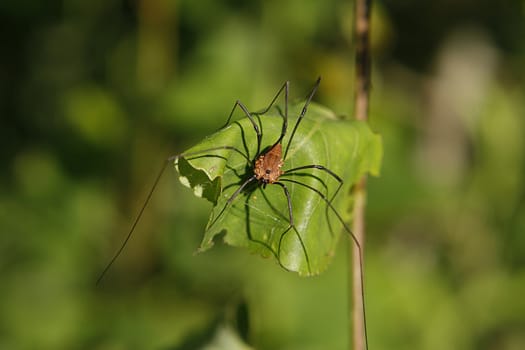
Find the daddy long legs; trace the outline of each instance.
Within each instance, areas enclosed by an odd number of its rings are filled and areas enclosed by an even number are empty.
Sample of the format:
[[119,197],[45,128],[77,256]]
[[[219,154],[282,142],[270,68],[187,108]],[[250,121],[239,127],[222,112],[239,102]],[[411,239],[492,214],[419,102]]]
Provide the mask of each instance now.
[[[131,237],[166,167],[173,162],[180,168],[183,159],[188,160],[211,157],[224,158],[221,152],[232,152],[238,155],[245,164],[243,174],[239,173],[237,182],[226,184],[220,191],[217,212],[209,221],[206,231],[213,230],[224,216],[239,199],[241,195],[245,196],[245,209],[249,211],[250,201],[255,200],[252,194],[256,188],[263,194],[267,187],[279,187],[286,202],[285,209],[281,216],[285,218],[285,227],[279,233],[276,245],[267,244],[264,239],[250,239],[256,243],[266,246],[272,253],[280,265],[288,269],[290,265],[283,263],[282,247],[293,238],[302,253],[309,274],[314,274],[311,269],[311,257],[303,236],[304,230],[298,226],[296,218],[301,215],[295,209],[298,205],[294,199],[294,189],[299,187],[314,194],[325,206],[327,227],[331,225],[328,214],[331,212],[341,227],[350,237],[359,250],[360,259],[361,279],[363,267],[362,250],[361,245],[333,203],[345,182],[340,176],[323,164],[305,164],[288,167],[289,159],[293,154],[291,147],[294,143],[297,132],[306,115],[311,102],[320,84],[320,77],[308,95],[289,134],[289,81],[283,84],[268,106],[263,111],[251,112],[240,100],[236,101],[222,130],[231,126],[234,113],[239,108],[256,135],[256,143],[255,152],[247,146],[243,148],[224,144],[197,150],[191,150],[168,158],[158,175],[125,240],[99,277],[97,285],[121,253]],[[265,140],[262,120],[282,94],[284,94],[284,110],[278,109],[282,121],[281,130],[274,140],[269,143]],[[336,183],[335,192],[328,194],[325,177]],[[310,176],[322,185],[316,186],[310,182],[300,181],[301,176]],[[365,341],[367,346],[366,316],[364,305],[364,288],[362,288]],[[247,234],[249,234],[250,220],[247,215]],[[324,178],[320,178],[315,174],[324,174]],[[271,197],[264,200],[271,202]]]

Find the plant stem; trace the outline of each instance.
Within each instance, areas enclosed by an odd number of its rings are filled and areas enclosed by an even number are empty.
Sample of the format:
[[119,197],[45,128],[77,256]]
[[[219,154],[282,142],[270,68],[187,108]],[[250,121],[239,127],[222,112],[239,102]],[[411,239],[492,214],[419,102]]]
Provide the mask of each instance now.
[[364,278],[361,274],[364,257],[365,220],[364,219],[366,200],[366,176],[363,176],[355,187],[354,219],[352,229],[355,236],[361,245],[361,253],[356,245],[350,242],[350,253],[352,268],[352,293],[353,327],[352,331],[353,337],[353,345],[352,349],[362,350],[368,348],[367,343],[365,327],[366,320],[364,307],[364,300],[362,292],[363,288],[362,282]]
[[[366,319],[364,307],[363,286],[362,265],[364,258],[365,228],[366,184],[366,176],[363,176],[354,189],[355,198],[354,211],[353,232],[361,246],[361,252],[353,243],[350,247],[352,259],[351,258],[352,270],[352,287],[353,327],[352,331],[353,337],[353,349],[362,350],[368,347],[366,331]],[[371,70],[370,59],[370,46],[369,41],[371,0],[356,0],[355,17],[356,56],[355,57],[355,107],[354,114],[356,119],[364,121],[368,120],[368,114]]]

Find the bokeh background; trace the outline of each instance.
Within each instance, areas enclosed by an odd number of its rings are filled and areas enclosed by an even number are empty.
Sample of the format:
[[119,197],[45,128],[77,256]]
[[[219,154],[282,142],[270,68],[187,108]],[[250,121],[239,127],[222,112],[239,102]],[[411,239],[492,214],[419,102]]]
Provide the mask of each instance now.
[[[284,80],[292,81],[291,96],[302,99],[318,75],[324,77],[316,99],[342,115],[351,115],[353,104],[353,1],[136,0],[5,1],[0,2],[0,163],[0,349],[247,349],[247,344],[256,349],[347,349],[349,324],[347,312],[347,242],[343,241],[332,266],[320,277],[302,278],[281,270],[275,263],[220,244],[206,254],[195,254],[211,207],[179,184],[172,168],[166,173],[129,246],[97,288],[95,280],[123,239],[165,157],[179,152],[222,125],[236,98],[257,110],[265,106]],[[375,1],[372,17],[373,75],[371,126],[383,136],[385,151],[382,177],[369,180],[366,257],[366,290],[370,349],[525,349],[525,89],[525,1],[382,1]]]

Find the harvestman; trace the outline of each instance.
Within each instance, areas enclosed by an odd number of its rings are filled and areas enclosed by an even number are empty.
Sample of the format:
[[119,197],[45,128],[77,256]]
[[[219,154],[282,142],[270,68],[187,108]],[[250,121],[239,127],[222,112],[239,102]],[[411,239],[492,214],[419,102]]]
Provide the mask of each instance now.
[[[287,200],[289,227],[282,233],[276,258],[280,262],[280,248],[283,237],[292,230],[297,237],[302,247],[309,270],[310,266],[309,257],[302,238],[294,223],[293,205],[288,187],[285,182],[296,184],[315,192],[327,206],[336,216],[357,247],[359,252],[361,276],[361,292],[363,303],[363,316],[366,348],[368,348],[364,294],[362,250],[361,245],[332,203],[343,184],[343,180],[336,174],[325,166],[317,164],[305,165],[286,170],[282,169],[285,162],[296,131],[307,111],[309,105],[318,88],[321,78],[319,77],[308,96],[294,127],[287,145],[284,149],[284,155],[282,142],[287,132],[288,126],[288,103],[289,81],[285,82],[274,97],[267,108],[260,112],[249,112],[246,106],[240,101],[236,101],[225,124],[221,129],[228,126],[237,107],[242,110],[252,125],[257,137],[257,150],[255,160],[250,160],[248,156],[234,146],[219,146],[195,152],[183,153],[168,158],[156,178],[154,183],[129,232],[119,249],[102,272],[97,281],[98,284],[123,250],[135,229],[162,175],[168,164],[182,157],[189,157],[199,155],[218,150],[232,150],[242,155],[251,166],[251,172],[227,200],[225,204],[215,219],[208,225],[207,229],[211,228],[234,201],[251,183],[256,183],[264,188],[268,185],[277,185],[281,187]],[[255,120],[254,116],[262,116],[269,111],[283,91],[285,100],[283,122],[281,133],[277,140],[269,147],[261,152],[262,133],[259,126]],[[286,177],[304,169],[312,169],[324,172],[338,182],[338,187],[330,199],[315,187]]]

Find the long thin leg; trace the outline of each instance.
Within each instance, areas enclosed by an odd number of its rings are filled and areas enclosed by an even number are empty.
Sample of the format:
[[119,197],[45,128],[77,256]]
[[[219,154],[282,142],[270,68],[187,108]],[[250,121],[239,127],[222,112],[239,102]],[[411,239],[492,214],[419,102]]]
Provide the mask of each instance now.
[[[329,169],[321,165],[317,165],[307,165],[287,170],[282,176],[291,175],[296,175],[295,172],[296,171],[304,169],[315,169],[324,171],[328,174],[332,176],[338,183],[338,185],[334,193],[329,197],[329,202],[332,203],[342,187],[343,181],[339,176]],[[328,215],[329,209],[326,205],[325,212],[326,216],[328,225],[330,229],[330,232],[333,232],[331,222]],[[318,180],[325,184],[319,178]]]
[[224,126],[220,127],[222,129],[229,125],[230,121],[237,106],[239,106],[245,114],[249,119],[256,133],[257,137],[257,152],[256,154],[258,155],[260,151],[260,147],[262,138],[262,134],[255,120],[247,108],[240,100],[236,100],[235,104],[234,105]]
[[278,91],[276,95],[275,95],[270,103],[264,110],[253,113],[259,115],[265,114],[268,112],[275,102],[279,96],[282,92],[284,89],[286,94],[289,89],[289,81],[285,81],[285,82]]
[[309,273],[311,273],[309,257],[303,240],[296,228],[294,221],[293,215],[293,211],[290,193],[286,185],[280,182],[273,183],[282,187],[284,192],[287,199],[289,216],[289,223],[290,227],[284,232],[280,239],[278,251],[279,259],[280,261],[280,248],[282,240],[284,236],[290,229],[294,230],[303,250],[307,264],[308,269]]
[[[343,185],[343,180],[335,173],[331,170],[322,165],[312,164],[310,165],[305,165],[295,168],[287,170],[282,176],[289,175],[295,175],[294,172],[298,170],[307,169],[315,169],[324,171],[335,179],[339,183],[335,191],[330,198],[330,203],[332,203],[339,192],[339,191]],[[332,232],[332,224],[330,221],[328,214],[329,207],[328,206],[325,208],[326,216],[326,220],[330,228],[330,232]]]
[[242,151],[232,146],[220,146],[193,152],[184,153],[169,157],[164,161],[163,165],[156,178],[147,196],[128,233],[122,244],[99,276],[96,282],[96,286],[100,283],[111,267],[120,255],[131,238],[133,233],[145,210],[158,184],[162,175],[169,164],[181,157],[189,157],[217,150],[232,150],[242,155],[250,164],[251,160]]
[[296,131],[305,114],[310,103],[317,90],[320,83],[321,77],[318,77],[318,78],[315,83],[313,88],[307,97],[305,104],[294,127],[284,153],[283,160],[286,160],[287,154],[288,152]]
[[256,180],[256,176],[254,175],[249,178],[243,183],[241,185],[229,198],[224,206],[219,213],[207,227],[206,230],[209,230],[218,220],[222,215],[226,209],[237,197],[247,185],[255,180]]
[[[250,241],[260,244],[270,251],[277,261],[280,263],[279,258],[278,251],[275,251],[272,247],[268,242],[264,240],[264,236],[261,240],[253,238],[251,227],[250,224],[252,223],[251,216],[251,212],[250,201],[252,196],[255,192],[254,191],[248,193],[245,198],[244,206],[246,213],[246,219],[245,224],[247,236]],[[264,191],[261,191],[262,196],[268,201],[267,197],[265,196]]]
[[[331,204],[339,192],[343,184],[343,180],[339,176],[329,169],[322,165],[318,165],[312,164],[314,165],[307,165],[294,168],[285,171],[281,176],[291,175],[295,175],[294,172],[299,170],[308,169],[315,169],[323,171],[327,173],[335,179],[339,183],[335,191],[331,196],[329,200]],[[327,222],[331,230],[331,223],[328,217],[328,213],[329,209],[328,205],[325,210],[327,218]]]
[[130,239],[145,209],[151,198],[153,193],[157,186],[159,181],[167,166],[171,162],[170,157],[164,161],[164,163],[155,180],[144,202],[125,239],[119,249],[106,266],[96,281],[96,285],[98,285],[106,274],[107,272],[122,252]]
[[332,204],[324,194],[315,188],[309,185],[290,179],[281,179],[281,181],[285,181],[294,183],[308,188],[318,194],[323,201],[329,206],[332,211],[336,216],[344,228],[346,232],[350,235],[355,244],[358,249],[360,264],[361,291],[362,300],[364,330],[365,342],[365,346],[367,350],[368,348],[367,326],[366,319],[364,287],[362,250],[361,245],[358,240],[354,234],[350,229],[336,209],[334,208]]
[[[280,88],[269,104],[264,110],[252,113],[258,115],[264,115],[269,111],[283,91],[284,89],[285,95],[285,112],[283,120],[283,124],[281,134],[277,141],[272,145],[274,146],[281,142],[286,133],[288,124],[288,105],[289,87],[290,81],[286,81]],[[257,155],[260,153],[258,151]]]
[[237,148],[232,146],[218,146],[216,147],[210,148],[198,151],[192,152],[184,153],[174,156],[168,158],[167,160],[172,161],[182,157],[188,157],[197,156],[197,155],[206,153],[211,151],[220,150],[232,150],[238,153],[242,156],[247,160],[249,164],[253,161],[252,160],[248,158],[249,157]]
[[286,133],[288,124],[288,107],[289,85],[289,81],[286,81],[274,97],[266,109],[256,114],[260,115],[264,114],[268,112],[284,89],[285,95],[285,113],[284,113],[282,129],[281,133],[278,139],[273,145],[272,147],[281,142]]
[[284,89],[285,93],[285,115],[281,134],[278,140],[274,144],[274,145],[280,142],[286,133],[287,127],[288,103],[289,81],[286,81],[281,87],[268,106],[264,110],[257,112],[250,113],[245,105],[239,100],[236,101],[229,115],[225,124],[221,128],[225,128],[230,122],[236,107],[239,106],[250,120],[257,135],[257,141],[258,146],[256,155],[259,155],[260,151],[262,138],[262,134],[259,128],[252,115],[262,115],[268,112]]
[[339,191],[343,184],[343,180],[336,174],[332,171],[324,166],[320,165],[313,164],[311,165],[307,165],[294,168],[286,170],[281,176],[292,175],[293,175],[293,172],[306,169],[315,169],[323,171],[327,173],[335,179],[339,184],[336,190],[332,196],[330,200],[331,203]]

